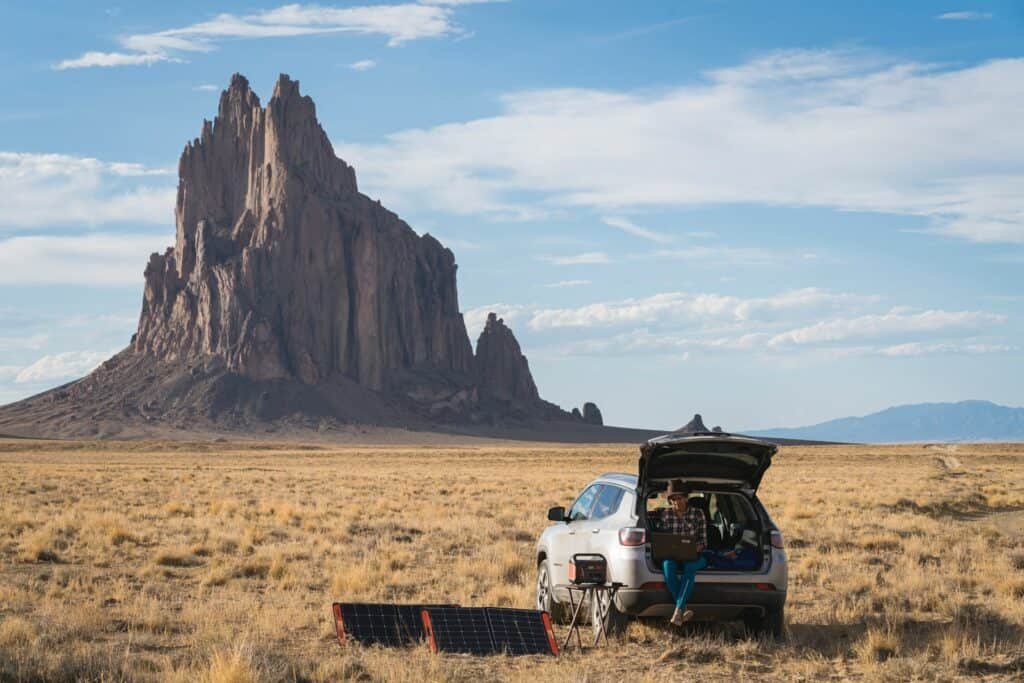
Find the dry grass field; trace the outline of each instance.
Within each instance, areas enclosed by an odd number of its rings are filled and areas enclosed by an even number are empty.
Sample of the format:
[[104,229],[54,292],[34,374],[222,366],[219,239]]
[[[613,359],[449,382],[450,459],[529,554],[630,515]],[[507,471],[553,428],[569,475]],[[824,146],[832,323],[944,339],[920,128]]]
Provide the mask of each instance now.
[[635,623],[608,646],[551,658],[433,656],[424,647],[397,651],[338,646],[328,610],[332,600],[453,601],[468,605],[531,605],[533,593],[535,539],[546,524],[547,507],[564,503],[597,473],[636,468],[636,447],[527,445],[413,448],[335,448],[232,444],[32,442],[0,440],[0,680],[398,680],[651,680],[765,678],[796,680],[851,678],[882,680],[1022,679],[1024,663],[1024,445],[783,448],[762,484],[762,498],[786,534],[791,565],[786,642],[748,640],[734,625],[694,626],[680,634],[658,622]]

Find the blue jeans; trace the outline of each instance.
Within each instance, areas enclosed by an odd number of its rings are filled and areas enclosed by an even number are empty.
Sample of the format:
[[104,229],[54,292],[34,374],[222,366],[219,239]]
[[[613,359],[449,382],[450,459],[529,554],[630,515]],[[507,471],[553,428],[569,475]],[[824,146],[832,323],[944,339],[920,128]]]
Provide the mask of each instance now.
[[695,576],[697,572],[707,566],[707,561],[705,557],[701,556],[693,560],[683,563],[681,581],[679,575],[679,562],[667,558],[663,563],[663,572],[668,590],[676,600],[676,608],[684,609],[693,591],[695,583]]

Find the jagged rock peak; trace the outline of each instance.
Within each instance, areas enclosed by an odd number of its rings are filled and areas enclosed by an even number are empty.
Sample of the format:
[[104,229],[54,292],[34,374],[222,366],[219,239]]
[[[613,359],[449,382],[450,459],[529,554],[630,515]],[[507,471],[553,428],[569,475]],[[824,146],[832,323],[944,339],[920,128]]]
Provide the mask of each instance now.
[[693,418],[685,425],[676,431],[682,433],[688,433],[707,432],[708,430],[704,424],[700,414],[695,414]]
[[476,354],[477,379],[482,393],[487,396],[504,400],[518,401],[524,403],[535,403],[540,401],[539,394],[529,369],[527,358],[522,354],[521,349],[513,333],[495,313],[491,312],[488,316],[485,326],[477,341]]
[[175,247],[164,254],[152,256],[146,270],[146,289],[134,350],[170,360],[218,356],[229,370],[254,380],[297,379],[309,385],[340,374],[376,390],[383,387],[388,372],[417,369],[473,375],[474,359],[457,302],[455,257],[435,240],[420,238],[405,222],[357,191],[354,170],[334,154],[332,145],[316,119],[312,98],[300,94],[297,82],[282,74],[265,109],[243,76],[236,74],[221,97],[215,124],[204,123],[201,138],[184,149],[179,165]]

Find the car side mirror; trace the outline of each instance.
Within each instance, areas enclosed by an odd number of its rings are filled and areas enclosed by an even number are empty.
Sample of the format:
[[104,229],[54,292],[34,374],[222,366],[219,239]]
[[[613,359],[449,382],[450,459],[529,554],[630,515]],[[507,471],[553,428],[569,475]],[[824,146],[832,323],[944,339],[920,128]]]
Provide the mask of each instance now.
[[547,517],[549,521],[561,522],[566,521],[565,508],[561,506],[557,506],[549,508]]

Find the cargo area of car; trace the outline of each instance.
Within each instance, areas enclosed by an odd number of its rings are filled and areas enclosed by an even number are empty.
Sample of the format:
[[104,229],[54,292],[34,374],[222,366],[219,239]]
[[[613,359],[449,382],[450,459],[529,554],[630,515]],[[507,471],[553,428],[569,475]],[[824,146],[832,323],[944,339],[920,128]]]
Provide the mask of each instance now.
[[[721,571],[759,571],[770,558],[770,548],[765,532],[765,525],[748,496],[741,492],[731,491],[697,491],[690,495],[688,504],[702,511],[707,522],[708,550],[712,551],[714,560],[704,571],[710,572]],[[649,498],[647,504],[646,527],[649,532],[660,531],[650,512],[668,505],[663,496]],[[648,541],[647,546],[648,565],[653,571],[661,571],[651,556],[651,547]],[[737,551],[738,557],[729,559],[721,556],[730,551]]]

